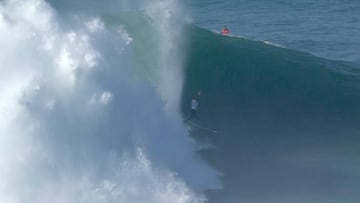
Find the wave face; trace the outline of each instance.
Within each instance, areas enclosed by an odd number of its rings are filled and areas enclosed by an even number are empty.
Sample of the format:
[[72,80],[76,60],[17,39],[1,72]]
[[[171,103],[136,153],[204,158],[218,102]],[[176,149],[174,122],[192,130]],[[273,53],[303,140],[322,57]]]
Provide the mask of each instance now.
[[[0,203],[34,203],[57,202],[61,203],[136,202],[205,202],[204,190],[219,187],[216,172],[200,159],[195,152],[197,147],[196,143],[187,136],[189,130],[182,124],[178,110],[183,79],[181,69],[181,51],[174,48],[179,39],[172,33],[163,30],[177,9],[176,1],[143,2],[139,1],[134,5],[126,2],[110,4],[119,6],[118,13],[133,6],[140,10],[138,16],[145,16],[147,30],[134,31],[126,29],[124,22],[111,27],[102,17],[109,6],[95,1],[50,1],[50,4],[42,0],[9,0],[0,2],[0,95]],[[162,37],[160,41],[151,42],[152,47],[147,47],[145,42],[141,49],[154,54],[149,63],[157,64],[158,70],[147,70],[145,66],[141,74],[132,66],[136,63],[136,45],[140,39],[140,31]],[[151,81],[147,77],[147,72],[152,72]],[[136,26],[133,22],[127,21],[126,25]],[[168,84],[175,74],[177,79],[171,81],[173,85]]]
[[[188,113],[189,101],[194,94],[201,90],[199,109],[199,123],[203,128],[195,129],[192,136],[208,141],[217,148],[203,151],[204,157],[224,174],[224,191],[209,191],[211,202],[356,202],[360,200],[359,191],[359,172],[360,166],[358,162],[360,134],[360,83],[359,66],[351,63],[322,59],[309,54],[235,37],[226,37],[189,25],[186,30],[189,37],[184,89],[182,100],[182,111],[185,117]],[[215,134],[206,129],[218,130]]]

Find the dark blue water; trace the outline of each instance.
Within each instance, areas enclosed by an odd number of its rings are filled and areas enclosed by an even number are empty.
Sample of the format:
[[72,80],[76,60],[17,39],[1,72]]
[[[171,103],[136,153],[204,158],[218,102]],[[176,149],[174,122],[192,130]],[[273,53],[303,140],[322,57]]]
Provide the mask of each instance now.
[[292,1],[280,0],[231,0],[227,1],[213,0],[201,0],[193,1],[187,0],[186,4],[191,13],[194,23],[204,28],[212,30],[219,30],[226,24],[233,34],[242,36],[249,39],[264,40],[290,48],[311,53],[318,56],[330,59],[335,59],[351,61],[360,61],[360,27],[360,1],[356,0],[296,0]]

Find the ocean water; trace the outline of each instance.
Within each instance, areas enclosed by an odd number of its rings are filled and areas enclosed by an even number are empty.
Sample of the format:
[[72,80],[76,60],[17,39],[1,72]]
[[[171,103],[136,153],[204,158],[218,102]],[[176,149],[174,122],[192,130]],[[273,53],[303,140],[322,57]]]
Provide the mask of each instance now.
[[[360,198],[359,172],[360,166],[358,160],[360,153],[359,147],[360,98],[359,57],[360,9],[358,1],[186,1],[192,16],[192,23],[196,25],[188,28],[190,34],[183,97],[183,114],[186,116],[190,98],[200,90],[202,94],[200,101],[199,116],[199,125],[216,130],[220,133],[213,133],[203,128],[195,129],[192,135],[199,140],[210,143],[215,148],[200,151],[204,158],[224,175],[220,177],[224,185],[222,190],[211,190],[207,192],[210,202],[280,203],[291,202],[317,203],[322,202],[358,202]],[[231,37],[224,37],[217,34],[225,24],[230,29]]]
[[200,150],[203,157],[213,166],[224,174],[220,177],[224,185],[222,190],[211,190],[207,192],[210,202],[284,202],[309,202],[313,203],[324,202],[359,202],[359,172],[360,166],[358,160],[360,154],[359,145],[360,123],[359,66],[353,63],[336,61],[319,58],[310,54],[274,46],[263,42],[231,37],[225,37],[209,31],[190,26],[188,32],[192,34],[186,68],[182,110],[185,117],[188,113],[189,101],[199,90],[201,95],[198,113],[199,117],[197,122],[201,127],[195,128],[191,135],[197,139],[207,143],[214,148]]
[[297,0],[292,1],[274,0],[267,1],[235,0],[226,1],[210,0],[187,1],[188,8],[191,12],[194,23],[207,29],[218,31],[226,24],[233,34],[254,40],[269,41],[282,46],[311,53],[329,59],[334,59],[350,61],[360,61],[360,56],[358,51],[360,48],[360,2],[356,0],[333,0],[329,1]]
[[[359,2],[351,1],[245,1],[109,0],[100,2],[95,0],[0,0],[0,202],[5,203],[83,203],[169,203],[222,202],[266,203],[295,203],[342,202],[357,203],[360,199],[360,166],[359,161],[360,123],[359,28]],[[197,121],[191,125],[182,122],[188,115],[190,97],[201,92]],[[231,31],[231,36],[223,36],[216,33],[225,24]]]

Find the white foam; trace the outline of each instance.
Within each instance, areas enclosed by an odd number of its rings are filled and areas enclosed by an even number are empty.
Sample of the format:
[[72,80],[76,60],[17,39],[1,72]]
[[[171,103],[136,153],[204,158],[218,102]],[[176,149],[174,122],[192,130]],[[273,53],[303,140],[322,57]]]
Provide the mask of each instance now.
[[285,47],[279,44],[274,43],[269,41],[263,41],[264,43],[270,45],[282,48],[286,48]]
[[178,119],[181,116],[178,114],[180,98],[184,79],[182,69],[184,59],[182,53],[180,44],[182,43],[182,24],[176,20],[179,18],[180,6],[176,3],[178,1],[170,0],[168,1],[159,1],[150,3],[146,8],[146,13],[153,19],[154,25],[159,34],[160,48],[161,53],[159,60],[160,69],[158,73],[160,77],[157,86],[162,97],[166,102],[166,110],[167,114]]
[[[11,203],[23,203],[30,201],[34,203],[57,202],[61,203],[128,202],[205,202],[204,197],[193,191],[190,186],[193,179],[199,190],[213,187],[213,183],[217,181],[214,171],[201,161],[194,153],[196,146],[194,142],[186,137],[186,130],[178,123],[167,119],[163,111],[163,103],[145,81],[134,81],[129,76],[129,67],[126,62],[127,47],[132,41],[124,29],[120,38],[106,29],[100,19],[95,16],[71,19],[80,21],[74,26],[68,25],[47,3],[41,0],[11,0],[0,3],[0,55],[0,85],[0,181],[0,202]],[[179,96],[165,93],[166,98],[178,98]],[[165,65],[172,65],[171,61],[164,61]],[[123,51],[116,52],[117,48]]]

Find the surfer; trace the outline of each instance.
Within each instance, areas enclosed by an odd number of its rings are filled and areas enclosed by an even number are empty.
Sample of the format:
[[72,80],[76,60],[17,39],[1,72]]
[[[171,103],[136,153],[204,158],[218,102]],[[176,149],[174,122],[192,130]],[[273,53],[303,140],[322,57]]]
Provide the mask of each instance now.
[[229,28],[228,30],[227,26],[224,26],[224,27],[221,33],[223,35],[227,35],[229,32]]
[[188,119],[184,120],[184,122],[186,122],[190,120],[193,120],[198,118],[197,113],[198,104],[199,104],[200,91],[199,90],[198,94],[193,97],[191,101],[191,106],[190,115]]

